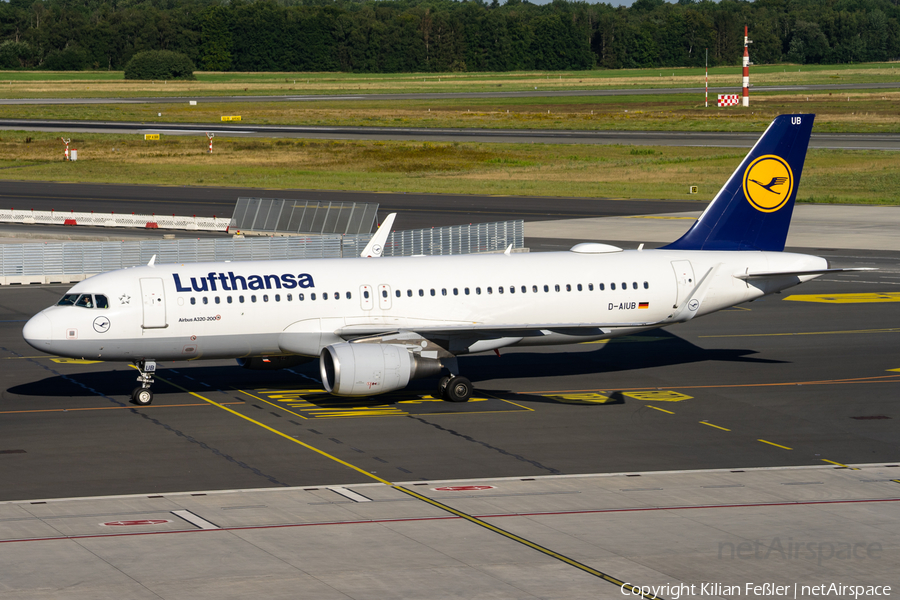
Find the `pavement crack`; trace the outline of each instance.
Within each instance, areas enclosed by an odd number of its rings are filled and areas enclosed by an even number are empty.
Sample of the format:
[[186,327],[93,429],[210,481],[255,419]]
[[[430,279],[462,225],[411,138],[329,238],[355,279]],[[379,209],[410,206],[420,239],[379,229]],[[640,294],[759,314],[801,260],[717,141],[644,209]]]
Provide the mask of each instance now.
[[540,469],[547,471],[552,474],[560,474],[561,470],[546,466],[534,460],[529,459],[521,455],[513,453],[474,438],[470,436],[451,429],[446,428],[436,423],[430,422],[420,417],[409,415],[407,417],[439,430],[461,438],[473,443],[478,444],[486,448],[507,456],[513,457],[517,460],[530,464]]

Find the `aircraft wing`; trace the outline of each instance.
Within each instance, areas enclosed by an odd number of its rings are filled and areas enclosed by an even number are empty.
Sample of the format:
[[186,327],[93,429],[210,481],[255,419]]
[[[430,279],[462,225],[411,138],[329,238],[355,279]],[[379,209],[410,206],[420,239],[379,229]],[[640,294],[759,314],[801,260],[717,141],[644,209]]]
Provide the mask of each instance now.
[[419,325],[407,324],[401,327],[391,327],[384,324],[362,324],[345,326],[333,332],[338,336],[348,338],[381,335],[403,331],[413,332],[425,337],[450,337],[465,336],[490,338],[495,337],[527,337],[539,335],[545,331],[564,334],[588,336],[595,335],[603,335],[616,328],[649,327],[666,324],[662,321],[644,322],[592,323],[545,323],[541,324],[529,323],[503,325],[475,323],[454,323]]

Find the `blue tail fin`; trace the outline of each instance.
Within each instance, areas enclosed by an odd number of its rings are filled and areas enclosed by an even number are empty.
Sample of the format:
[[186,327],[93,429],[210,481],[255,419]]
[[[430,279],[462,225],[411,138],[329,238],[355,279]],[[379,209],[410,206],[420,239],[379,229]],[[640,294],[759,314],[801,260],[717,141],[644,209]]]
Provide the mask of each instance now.
[[681,250],[749,250],[780,251],[784,248],[814,119],[812,114],[778,116],[769,127],[693,226],[679,239],[663,248]]

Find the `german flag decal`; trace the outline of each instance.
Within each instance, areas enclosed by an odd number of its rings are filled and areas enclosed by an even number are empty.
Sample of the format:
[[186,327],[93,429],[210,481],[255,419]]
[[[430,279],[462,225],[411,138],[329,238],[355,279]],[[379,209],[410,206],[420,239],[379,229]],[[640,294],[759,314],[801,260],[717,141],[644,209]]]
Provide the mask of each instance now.
[[638,308],[641,309],[649,309],[649,302],[640,302]]

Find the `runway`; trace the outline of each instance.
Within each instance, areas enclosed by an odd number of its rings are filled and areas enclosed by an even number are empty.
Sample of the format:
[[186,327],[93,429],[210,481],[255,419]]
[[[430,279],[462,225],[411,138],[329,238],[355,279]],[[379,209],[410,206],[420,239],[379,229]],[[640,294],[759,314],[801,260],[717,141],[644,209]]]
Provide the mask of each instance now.
[[[727,147],[750,148],[759,138],[759,133],[709,132],[595,131],[579,130],[535,130],[420,128],[279,126],[244,124],[239,125],[166,123],[154,123],[8,119],[0,119],[0,130],[15,130],[61,132],[83,132],[117,134],[156,133],[167,135],[203,135],[209,133],[239,137],[301,138],[308,139],[376,140],[505,143],[584,144],[608,144],[671,146]],[[900,150],[900,134],[884,133],[813,133],[810,142],[810,148],[871,150]]]
[[[201,95],[173,97],[169,96],[122,98],[16,98],[0,99],[0,105],[53,105],[110,104],[182,103],[191,100],[207,102],[302,102],[329,101],[421,100],[507,98],[538,97],[570,97],[699,94],[703,92],[704,87],[692,87],[639,88],[629,89],[551,90],[538,89],[517,91],[408,93],[364,94],[313,94],[214,96]],[[858,84],[824,84],[769,86],[752,86],[752,92],[805,92],[851,90],[894,89],[900,87],[899,82],[882,82]],[[740,93],[740,86],[709,87],[709,93]]]

